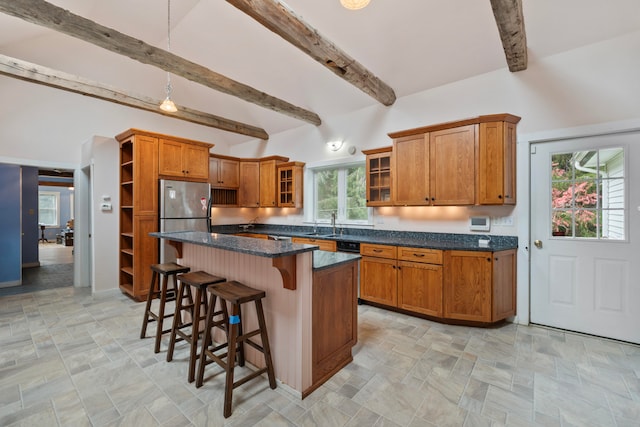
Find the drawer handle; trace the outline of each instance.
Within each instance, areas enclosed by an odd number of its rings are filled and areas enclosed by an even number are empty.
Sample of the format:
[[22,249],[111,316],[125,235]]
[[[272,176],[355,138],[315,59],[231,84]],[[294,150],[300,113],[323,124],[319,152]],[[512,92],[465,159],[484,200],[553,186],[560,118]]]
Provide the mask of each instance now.
[[423,257],[426,255],[424,254],[414,253],[412,254],[416,257]]
[[379,253],[384,252],[380,249],[373,249],[373,252]]

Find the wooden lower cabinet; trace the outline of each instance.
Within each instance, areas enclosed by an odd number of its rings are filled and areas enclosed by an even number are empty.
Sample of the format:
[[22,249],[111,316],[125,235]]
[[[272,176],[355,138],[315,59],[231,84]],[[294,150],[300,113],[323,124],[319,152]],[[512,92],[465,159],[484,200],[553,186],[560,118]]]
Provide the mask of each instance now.
[[432,316],[439,317],[443,317],[442,291],[443,275],[443,266],[416,262],[398,261],[398,307],[404,309]]
[[395,307],[397,304],[397,261],[393,259],[377,258],[373,257],[363,256],[361,260],[361,267],[360,278],[361,282],[360,289],[360,298],[364,300]]
[[494,323],[516,314],[516,249],[495,252],[485,251],[446,251],[429,249],[367,244],[362,243],[361,248],[360,299],[366,301],[438,318],[481,323]]
[[234,235],[236,236],[243,237],[256,238],[266,240],[268,239],[268,235],[264,234],[256,233],[250,233],[243,232],[239,233],[235,233]]
[[306,238],[294,237],[292,239],[292,243],[310,244],[319,246],[320,250],[335,252],[337,251],[336,241],[310,238]]
[[516,311],[516,251],[513,249],[498,252],[458,251],[445,251],[444,300],[444,317],[450,319],[483,322],[495,322],[514,315]]
[[324,382],[352,360],[351,348],[357,343],[357,287],[358,261],[339,265],[313,272],[312,311],[312,380],[315,387]]
[[142,301],[146,299],[151,280],[152,273],[150,266],[158,262],[158,239],[154,237],[149,236],[149,233],[158,231],[158,220],[156,215],[139,215],[133,217],[133,234],[135,237],[133,244],[133,261],[131,282],[127,283],[120,283],[121,290],[125,292],[138,301]]

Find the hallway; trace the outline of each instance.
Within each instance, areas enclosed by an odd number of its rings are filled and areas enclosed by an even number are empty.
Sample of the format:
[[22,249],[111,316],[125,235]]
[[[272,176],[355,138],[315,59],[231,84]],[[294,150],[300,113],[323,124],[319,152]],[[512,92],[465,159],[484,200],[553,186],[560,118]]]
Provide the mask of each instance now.
[[54,243],[39,243],[39,255],[40,267],[22,268],[22,285],[5,288],[0,288],[0,297],[4,296],[15,295],[50,289],[73,286],[73,246],[65,246]]

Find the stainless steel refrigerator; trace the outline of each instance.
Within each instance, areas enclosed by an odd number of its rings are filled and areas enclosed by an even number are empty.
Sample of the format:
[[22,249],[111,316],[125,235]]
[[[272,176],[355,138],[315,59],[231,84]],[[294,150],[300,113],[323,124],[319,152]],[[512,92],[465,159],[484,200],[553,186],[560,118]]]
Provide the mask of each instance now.
[[[160,180],[160,232],[189,231],[209,231],[210,211],[210,184],[171,180]],[[176,262],[176,250],[163,239],[160,245],[160,263]]]

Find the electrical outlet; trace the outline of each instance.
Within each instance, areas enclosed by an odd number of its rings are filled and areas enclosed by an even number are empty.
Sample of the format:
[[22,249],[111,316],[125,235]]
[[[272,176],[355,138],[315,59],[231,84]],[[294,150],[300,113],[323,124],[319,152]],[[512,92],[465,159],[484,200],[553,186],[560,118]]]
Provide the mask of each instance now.
[[492,221],[493,225],[500,226],[513,226],[513,216],[507,216],[505,217],[492,217]]
[[488,247],[489,245],[490,240],[488,239],[479,239],[478,242],[479,247]]

